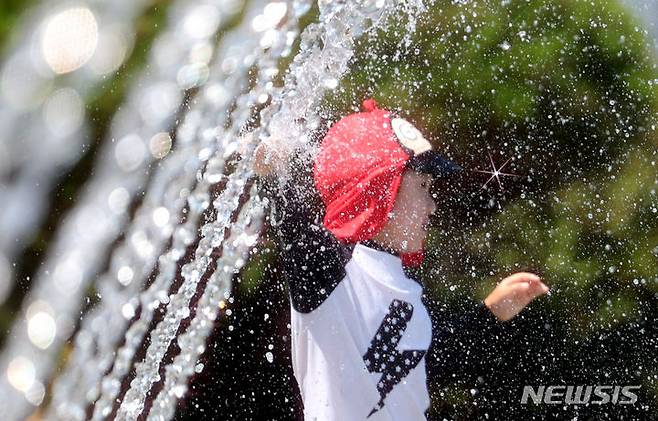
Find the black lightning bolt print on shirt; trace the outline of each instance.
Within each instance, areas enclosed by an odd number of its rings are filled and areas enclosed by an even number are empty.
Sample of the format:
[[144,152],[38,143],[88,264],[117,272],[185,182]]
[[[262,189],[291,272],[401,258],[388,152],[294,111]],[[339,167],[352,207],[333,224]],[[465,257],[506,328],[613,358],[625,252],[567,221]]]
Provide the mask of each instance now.
[[396,299],[391,302],[388,312],[372,340],[366,353],[363,357],[364,361],[370,372],[381,373],[381,377],[377,385],[380,396],[380,400],[367,417],[369,417],[384,406],[384,399],[400,381],[408,375],[410,371],[416,367],[425,354],[426,350],[410,350],[400,351],[397,347],[413,315],[413,305]]

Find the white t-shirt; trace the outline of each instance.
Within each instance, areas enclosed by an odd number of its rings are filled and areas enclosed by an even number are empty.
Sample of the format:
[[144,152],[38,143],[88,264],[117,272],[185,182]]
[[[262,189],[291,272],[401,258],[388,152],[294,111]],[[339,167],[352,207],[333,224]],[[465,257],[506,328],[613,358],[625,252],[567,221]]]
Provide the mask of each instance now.
[[405,275],[400,257],[382,250],[373,242],[351,246],[340,243],[323,225],[319,210],[322,205],[314,190],[310,166],[299,162],[292,166],[294,175],[274,197],[273,224],[278,227],[283,273],[289,288],[291,305],[292,357],[294,373],[303,397],[305,419],[309,421],[396,420],[410,421],[423,420],[430,404],[427,382],[428,372],[434,382],[449,378],[454,372],[482,360],[487,343],[497,338],[497,323],[484,304],[474,302],[454,318],[442,304],[431,307],[432,319],[424,303],[435,304],[423,297],[422,285]]
[[406,276],[399,257],[358,244],[345,268],[346,275],[324,301],[309,313],[297,312],[293,306],[291,315],[293,369],[300,388],[304,404],[304,416],[307,421],[338,420],[342,421],[361,420],[423,420],[430,404],[425,367],[425,356],[432,340],[432,324],[426,308],[421,301],[422,286]]

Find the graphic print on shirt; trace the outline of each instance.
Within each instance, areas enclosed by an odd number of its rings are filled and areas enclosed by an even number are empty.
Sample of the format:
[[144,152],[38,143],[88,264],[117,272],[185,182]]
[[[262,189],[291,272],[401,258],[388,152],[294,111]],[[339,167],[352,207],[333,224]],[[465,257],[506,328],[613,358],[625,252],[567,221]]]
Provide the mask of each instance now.
[[397,384],[409,374],[418,364],[425,354],[426,350],[412,350],[398,351],[397,346],[407,327],[408,322],[412,319],[413,311],[413,305],[407,302],[395,299],[391,302],[387,313],[371,342],[367,352],[363,355],[363,359],[369,372],[382,374],[377,384],[377,388],[380,395],[380,399],[368,416],[369,417],[384,407],[384,400]]

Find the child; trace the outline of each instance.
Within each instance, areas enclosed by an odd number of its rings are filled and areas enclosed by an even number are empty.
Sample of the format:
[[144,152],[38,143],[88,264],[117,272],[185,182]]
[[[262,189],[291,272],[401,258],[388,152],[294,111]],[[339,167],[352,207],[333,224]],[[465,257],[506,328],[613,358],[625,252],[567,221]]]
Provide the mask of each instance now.
[[[290,289],[293,368],[302,394],[305,420],[422,420],[431,403],[426,382],[446,375],[445,362],[478,350],[478,341],[486,341],[488,328],[513,317],[532,300],[549,290],[535,274],[517,273],[501,281],[482,303],[476,304],[456,321],[450,321],[424,296],[422,285],[405,273],[404,267],[421,263],[428,219],[436,209],[428,188],[434,178],[448,178],[462,169],[439,155],[415,127],[369,100],[363,103],[365,111],[346,116],[331,127],[314,158],[313,175],[303,173],[309,167],[302,156],[291,157],[291,175],[278,196],[274,194],[285,277]],[[276,150],[264,144],[256,150],[256,171],[261,177],[271,173],[277,161]],[[318,212],[318,192],[326,209],[323,219]]]

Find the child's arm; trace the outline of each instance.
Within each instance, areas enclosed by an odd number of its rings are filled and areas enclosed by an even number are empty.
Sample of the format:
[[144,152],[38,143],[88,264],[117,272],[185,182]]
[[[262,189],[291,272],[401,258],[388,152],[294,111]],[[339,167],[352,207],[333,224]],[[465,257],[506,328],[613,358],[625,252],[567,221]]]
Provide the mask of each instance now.
[[478,374],[483,362],[489,361],[494,355],[499,346],[502,332],[502,325],[485,305],[481,302],[469,301],[458,309],[448,307],[432,301],[427,300],[426,304],[430,312],[433,328],[432,343],[426,358],[428,380],[430,384],[442,386],[454,383],[456,379],[462,379]]
[[504,340],[504,322],[514,317],[533,299],[548,292],[548,287],[533,273],[519,272],[502,280],[482,303],[471,302],[459,312],[440,306],[436,303],[428,302],[434,328],[432,346],[427,357],[428,371],[430,382],[440,384],[451,383],[454,376],[481,375],[483,365],[498,355]]
[[321,218],[322,203],[314,187],[311,164],[304,159],[302,154],[293,154],[290,160],[288,180],[282,185],[276,180],[269,180],[270,197],[274,203],[274,214],[277,234],[283,265],[284,276],[288,283],[293,307],[297,311],[305,313],[313,311],[326,299],[345,276],[345,265],[349,259],[350,250],[338,242],[334,236],[324,228]]

